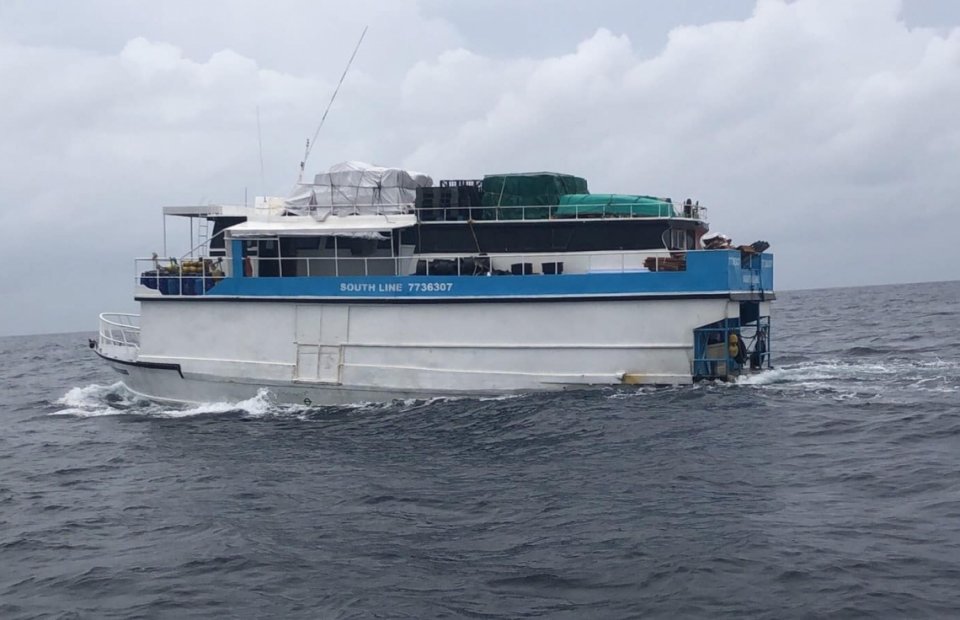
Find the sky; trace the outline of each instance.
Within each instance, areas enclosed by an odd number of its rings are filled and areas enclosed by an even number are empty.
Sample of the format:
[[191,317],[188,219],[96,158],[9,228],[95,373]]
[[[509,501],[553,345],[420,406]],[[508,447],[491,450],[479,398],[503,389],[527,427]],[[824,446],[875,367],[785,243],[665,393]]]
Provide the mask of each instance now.
[[[550,170],[585,176],[593,192],[647,194],[696,199],[709,208],[710,227],[744,243],[767,239],[775,256],[778,290],[959,279],[960,249],[954,215],[960,207],[960,3],[937,0],[543,0],[354,0],[276,0],[270,2],[155,0],[0,0],[0,226],[5,238],[0,248],[0,335],[94,330],[101,311],[135,311],[133,258],[163,251],[161,206],[233,202],[257,195],[285,195],[296,180],[300,160],[363,27],[369,29],[306,166],[311,174],[340,161],[357,160],[424,171],[434,178],[475,178],[497,172]],[[171,241],[186,232],[186,221],[170,222]]]

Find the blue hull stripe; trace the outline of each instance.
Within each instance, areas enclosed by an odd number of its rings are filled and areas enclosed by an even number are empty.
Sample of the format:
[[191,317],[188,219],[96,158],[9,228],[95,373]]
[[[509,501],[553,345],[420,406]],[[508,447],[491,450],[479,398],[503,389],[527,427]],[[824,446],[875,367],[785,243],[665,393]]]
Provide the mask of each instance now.
[[462,301],[551,299],[556,300],[622,298],[675,298],[770,294],[773,290],[773,256],[766,254],[752,257],[756,268],[743,268],[739,251],[705,251],[688,253],[687,270],[678,272],[626,272],[552,275],[452,276],[270,277],[233,277],[222,280],[206,293],[205,298],[320,298],[333,301],[371,300],[400,302],[407,301]]

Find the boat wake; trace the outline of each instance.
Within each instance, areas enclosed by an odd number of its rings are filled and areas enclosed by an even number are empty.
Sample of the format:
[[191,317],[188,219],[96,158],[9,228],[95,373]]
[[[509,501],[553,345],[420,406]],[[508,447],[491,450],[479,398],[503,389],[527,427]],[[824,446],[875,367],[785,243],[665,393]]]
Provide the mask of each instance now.
[[[923,360],[904,359],[879,361],[826,359],[819,361],[802,361],[740,378],[735,382],[710,382],[691,386],[645,387],[627,391],[618,389],[605,397],[615,399],[676,392],[750,389],[793,396],[809,396],[839,400],[886,400],[911,393],[924,393],[930,396],[960,394],[960,361],[939,359]],[[390,402],[364,402],[332,406],[308,406],[277,403],[270,391],[264,387],[252,398],[235,402],[214,402],[186,405],[160,403],[143,398],[129,391],[120,381],[110,385],[95,384],[74,388],[52,403],[51,415],[85,417],[132,415],[171,418],[230,414],[249,417],[284,416],[307,420],[350,412],[374,411],[382,413],[408,413],[438,406],[451,401],[474,400],[478,402],[522,399],[530,394],[514,394],[476,398],[462,397],[443,397],[397,400]]]
[[91,417],[105,415],[118,415],[126,412],[137,405],[136,397],[125,389],[121,381],[110,385],[91,384],[85,387],[75,387],[51,404],[66,407],[53,412],[52,415],[73,415],[85,417]]
[[215,402],[181,406],[170,404],[163,404],[140,397],[128,390],[120,381],[111,385],[102,385],[94,384],[83,387],[74,387],[63,396],[55,401],[52,405],[64,407],[51,412],[51,415],[60,415],[82,417],[92,417],[118,415],[137,415],[170,418],[186,417],[215,414],[237,413],[251,417],[260,417],[303,407],[277,405],[268,390],[262,389],[252,398],[236,402]]
[[[309,406],[277,403],[269,389],[261,388],[253,398],[234,402],[224,401],[181,405],[162,403],[141,397],[130,391],[120,381],[110,385],[93,384],[83,387],[75,387],[51,404],[56,408],[49,415],[85,417],[132,415],[168,418],[179,418],[208,415],[234,414],[246,417],[286,416],[307,419],[353,411],[389,411],[397,413],[407,413],[458,400],[467,400],[469,397],[440,397],[400,399],[389,402],[362,402],[332,406]],[[476,398],[478,402],[509,400],[524,398],[525,393]]]
[[619,387],[606,397],[611,400],[629,399],[637,397],[657,398],[672,394],[703,397],[710,394],[735,392],[749,390],[772,396],[791,398],[811,398],[844,401],[862,401],[907,402],[922,394],[929,398],[960,394],[960,360],[927,359],[917,360],[904,358],[884,361],[826,359],[818,361],[799,361],[755,374],[743,376],[732,382],[710,381],[685,386],[643,387],[628,390]]
[[733,385],[760,388],[798,389],[805,391],[841,391],[853,389],[860,395],[866,392],[879,396],[896,391],[915,391],[931,393],[960,393],[960,362],[940,359],[926,360],[845,361],[830,359],[816,362],[810,361],[787,365],[758,374],[742,377]]

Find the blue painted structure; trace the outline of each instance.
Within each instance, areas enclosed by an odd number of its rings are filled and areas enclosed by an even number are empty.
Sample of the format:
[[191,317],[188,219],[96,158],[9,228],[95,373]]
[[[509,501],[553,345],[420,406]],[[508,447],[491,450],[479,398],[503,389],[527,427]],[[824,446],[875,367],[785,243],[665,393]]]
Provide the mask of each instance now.
[[[727,370],[723,375],[741,373],[745,367],[758,368],[771,368],[771,317],[758,315],[750,320],[744,320],[744,307],[757,306],[757,302],[741,302],[741,318],[729,318],[694,329],[694,369],[693,374],[695,379],[704,379],[718,377],[717,364],[722,362]],[[741,364],[729,354],[728,344],[732,334],[736,334],[750,355],[756,357]],[[721,344],[723,353],[719,358],[708,355],[708,347],[715,342]]]
[[757,293],[760,297],[773,291],[773,256],[769,254],[743,255],[737,250],[708,250],[687,252],[686,271],[591,273],[586,274],[475,276],[369,276],[347,277],[323,276],[301,277],[243,277],[243,261],[234,247],[233,277],[225,278],[206,292],[206,297],[303,297],[327,299],[450,300],[463,299],[556,298],[636,296],[701,296],[737,293]]

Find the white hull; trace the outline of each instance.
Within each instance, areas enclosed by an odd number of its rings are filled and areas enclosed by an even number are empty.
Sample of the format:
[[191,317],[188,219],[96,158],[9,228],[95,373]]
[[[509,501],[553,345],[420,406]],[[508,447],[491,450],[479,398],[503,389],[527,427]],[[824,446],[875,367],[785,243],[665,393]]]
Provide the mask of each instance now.
[[176,370],[162,370],[122,365],[108,360],[111,366],[123,375],[122,382],[131,392],[147,399],[162,402],[193,404],[216,402],[238,402],[255,397],[263,390],[267,390],[271,401],[283,404],[330,405],[385,402],[439,396],[481,396],[485,393],[463,392],[426,393],[414,391],[382,390],[374,388],[356,388],[334,385],[310,385],[294,382],[279,383],[212,376],[185,375],[182,379]]
[[235,401],[250,398],[266,387],[279,402],[321,404],[387,401],[398,398],[496,394],[567,389],[594,385],[691,383],[694,352],[693,329],[704,324],[739,315],[739,302],[721,298],[655,300],[458,303],[299,303],[287,300],[142,300],[139,348],[133,358],[102,350],[129,389],[152,399],[181,402]]

